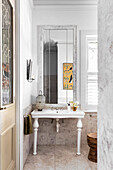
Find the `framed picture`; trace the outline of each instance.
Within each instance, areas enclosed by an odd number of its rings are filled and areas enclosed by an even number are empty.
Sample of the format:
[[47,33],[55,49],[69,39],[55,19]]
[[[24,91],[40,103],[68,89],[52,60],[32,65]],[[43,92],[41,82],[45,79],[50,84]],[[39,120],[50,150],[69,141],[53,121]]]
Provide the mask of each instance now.
[[68,90],[72,90],[73,88],[73,63],[63,63],[63,89]]

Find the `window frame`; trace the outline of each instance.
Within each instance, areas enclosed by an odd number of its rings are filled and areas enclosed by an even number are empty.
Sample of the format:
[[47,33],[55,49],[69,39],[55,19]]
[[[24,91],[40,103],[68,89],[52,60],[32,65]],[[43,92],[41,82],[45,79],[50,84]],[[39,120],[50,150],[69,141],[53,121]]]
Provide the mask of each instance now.
[[97,105],[88,105],[87,102],[87,77],[88,73],[87,75],[87,66],[88,62],[87,62],[88,60],[87,55],[88,57],[87,52],[87,40],[88,42],[87,38],[89,35],[90,39],[94,40],[97,39],[97,31],[93,30],[84,30],[82,31],[81,32],[81,109],[87,112],[97,112]]

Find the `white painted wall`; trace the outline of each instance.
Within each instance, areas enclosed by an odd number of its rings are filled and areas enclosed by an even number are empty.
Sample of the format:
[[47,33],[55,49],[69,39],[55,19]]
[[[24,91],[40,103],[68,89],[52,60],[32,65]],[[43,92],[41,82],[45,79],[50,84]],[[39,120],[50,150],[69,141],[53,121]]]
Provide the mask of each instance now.
[[[78,31],[78,69],[80,68],[79,65],[79,54],[80,50],[79,45],[80,47],[79,40],[79,34],[80,30],[96,30],[97,28],[97,10],[96,6],[87,6],[88,5],[84,6],[48,6],[34,7],[33,12],[33,46],[32,44],[33,52],[33,60],[35,64],[34,65],[34,71],[37,78],[38,76],[38,71],[36,71],[38,66],[38,62],[37,58],[41,56],[37,56],[38,53],[37,48],[38,50],[37,35],[37,25],[77,25]],[[38,94],[38,83],[40,83],[41,82],[37,82],[38,78],[34,83],[33,89],[32,92],[32,102],[35,103],[35,98]],[[78,72],[78,80],[80,76],[79,77],[80,72]]]
[[30,105],[31,103],[31,93],[32,83],[29,83],[26,78],[27,69],[26,66],[26,60],[28,59],[32,59],[32,4],[32,0],[21,0],[20,7],[20,59],[21,75],[21,84],[20,82],[21,88],[21,101],[22,107],[23,109]]

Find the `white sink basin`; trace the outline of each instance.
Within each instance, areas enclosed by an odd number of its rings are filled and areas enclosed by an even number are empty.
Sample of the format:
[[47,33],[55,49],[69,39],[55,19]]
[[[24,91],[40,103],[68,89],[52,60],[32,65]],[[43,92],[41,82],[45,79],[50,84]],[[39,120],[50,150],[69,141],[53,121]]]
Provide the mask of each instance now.
[[79,118],[77,117],[82,118],[83,118],[85,114],[84,112],[79,110],[78,111],[74,111],[70,110],[72,111],[64,110],[45,110],[41,111],[35,110],[31,113],[33,118],[37,117],[38,118]]

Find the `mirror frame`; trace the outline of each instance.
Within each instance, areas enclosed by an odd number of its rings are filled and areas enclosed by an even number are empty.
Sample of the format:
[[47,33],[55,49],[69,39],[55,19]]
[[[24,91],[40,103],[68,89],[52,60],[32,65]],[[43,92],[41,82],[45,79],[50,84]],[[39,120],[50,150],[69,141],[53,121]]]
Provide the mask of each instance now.
[[0,0],[0,109],[3,109],[11,106],[14,105],[15,101],[15,8],[14,6],[15,4],[13,0],[8,0],[12,8],[12,9],[13,23],[12,21],[13,25],[13,39],[12,37],[13,41],[13,102],[11,104],[5,105],[2,104],[2,0]]
[[[69,29],[73,30],[74,34],[73,41],[73,47],[74,45],[73,52],[73,101],[76,101],[78,97],[77,91],[78,87],[77,72],[78,68],[77,63],[77,26],[75,25],[41,25],[37,26],[37,38],[38,36],[37,42],[39,42],[37,47],[38,51],[38,52],[37,56],[39,57],[38,60],[39,58],[38,62],[39,60],[42,64],[39,65],[38,70],[38,82],[40,82],[38,86],[39,89],[37,90],[42,90],[43,93],[43,59],[42,61],[43,55],[43,46],[44,34],[44,30],[55,30],[53,29],[58,30],[69,30]],[[62,104],[58,104],[56,105],[60,105]],[[52,105],[54,105],[53,103]]]

